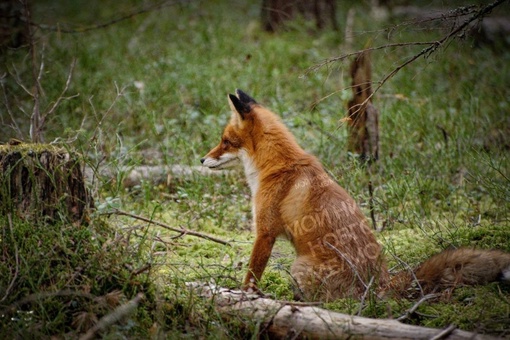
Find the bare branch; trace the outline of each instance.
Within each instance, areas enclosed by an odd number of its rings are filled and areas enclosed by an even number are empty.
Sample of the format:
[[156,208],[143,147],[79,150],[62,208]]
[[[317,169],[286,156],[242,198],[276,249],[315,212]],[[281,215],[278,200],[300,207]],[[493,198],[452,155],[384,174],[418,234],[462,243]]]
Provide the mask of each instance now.
[[395,43],[387,44],[379,46],[367,48],[354,52],[343,54],[339,56],[326,59],[310,67],[305,71],[305,75],[306,75],[332,63],[336,62],[341,61],[350,57],[359,55],[364,52],[374,51],[396,47],[419,46],[423,45],[428,46],[435,43],[435,42],[415,42],[399,43]]
[[79,94],[68,97],[64,97],[64,96],[67,91],[69,87],[71,82],[72,76],[76,63],[76,59],[73,59],[64,88],[60,95],[49,110],[44,113],[41,119],[41,127],[43,127],[45,122],[46,118],[52,114],[61,102],[63,100],[65,100],[73,98],[79,96],[77,95]]
[[19,73],[15,65],[12,65],[12,66],[14,70],[14,75],[11,71],[10,73],[14,78],[16,82],[16,84],[22,88],[30,97],[34,97],[34,93],[33,93],[23,84],[19,75]]
[[366,288],[361,298],[359,307],[357,315],[360,316],[365,305],[365,301],[368,294],[374,282],[375,277],[373,276],[372,276],[367,287]]
[[115,19],[102,23],[86,27],[78,28],[64,28],[60,25],[54,26],[42,24],[35,23],[30,20],[30,18],[26,18],[26,22],[30,25],[38,28],[44,30],[56,32],[61,33],[84,33],[89,31],[96,30],[109,27],[120,22],[130,19],[136,16],[163,8],[178,4],[181,2],[179,1],[163,1],[163,2],[153,5],[148,6],[139,10],[127,14]]
[[339,250],[333,245],[331,243],[327,242],[324,243],[329,247],[329,248],[333,250],[342,258],[346,261],[351,268],[354,273],[359,281],[362,283],[366,290],[367,289],[368,291],[369,285],[367,285],[361,277],[357,270],[356,266]]
[[391,254],[407,272],[412,276],[413,280],[413,282],[415,282],[417,287],[419,290],[422,297],[424,296],[424,292],[419,280],[418,279],[414,271],[406,262],[401,259],[395,254],[391,253]]
[[195,231],[187,229],[182,227],[178,228],[170,226],[161,222],[155,221],[154,220],[137,215],[117,209],[113,209],[113,213],[117,215],[123,215],[157,225],[166,229],[176,232],[180,233],[183,235],[190,235],[194,236],[225,245],[231,246],[229,242]]
[[431,340],[437,340],[444,339],[448,338],[453,331],[457,329],[457,328],[458,327],[453,324],[450,325],[442,331],[430,339]]
[[5,74],[0,77],[0,84],[2,88],[3,92],[4,100],[4,105],[11,121],[11,125],[5,124],[2,117],[0,117],[2,124],[6,125],[13,129],[17,134],[19,139],[23,137],[21,130],[18,125],[10,106],[9,100],[7,94],[7,89],[6,91],[4,80],[6,76],[6,74]]
[[133,312],[137,308],[139,304],[144,298],[144,293],[138,293],[133,299],[122,305],[118,307],[112,312],[102,317],[96,325],[87,331],[88,332],[79,339],[82,340],[86,340],[95,338],[96,333],[106,329],[122,319]]
[[429,294],[424,296],[417,302],[408,310],[401,316],[395,320],[402,321],[406,319],[413,314],[414,314],[420,305],[428,300],[433,299],[441,295],[439,294]]
[[[470,24],[482,18],[489,13],[496,7],[508,0],[497,0],[492,3],[484,6],[480,9],[474,12],[472,7],[464,7],[448,12],[447,17],[459,17],[464,16],[469,13],[475,13],[458,26],[454,24],[449,33],[439,40],[435,41],[424,42],[394,43],[365,49],[355,52],[344,54],[340,56],[327,59],[309,68],[305,73],[305,75],[322,67],[330,64],[364,52],[385,49],[393,47],[416,46],[422,45],[427,46],[418,53],[411,57],[384,76],[372,93],[363,103],[359,105],[360,109],[369,102],[374,95],[380,90],[385,83],[405,67],[421,57],[427,58],[435,52],[441,47],[447,46],[450,41],[468,29]],[[351,116],[357,112],[356,111],[350,114]],[[444,18],[443,16],[433,20]]]

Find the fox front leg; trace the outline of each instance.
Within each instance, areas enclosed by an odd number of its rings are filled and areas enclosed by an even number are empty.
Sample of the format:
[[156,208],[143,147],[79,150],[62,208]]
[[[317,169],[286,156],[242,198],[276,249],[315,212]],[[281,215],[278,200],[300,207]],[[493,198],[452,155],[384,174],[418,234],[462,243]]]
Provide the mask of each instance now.
[[261,278],[264,270],[267,264],[272,251],[272,249],[276,239],[274,236],[257,234],[253,247],[249,264],[249,268],[244,281],[243,289],[247,290],[251,289],[258,290],[257,285]]

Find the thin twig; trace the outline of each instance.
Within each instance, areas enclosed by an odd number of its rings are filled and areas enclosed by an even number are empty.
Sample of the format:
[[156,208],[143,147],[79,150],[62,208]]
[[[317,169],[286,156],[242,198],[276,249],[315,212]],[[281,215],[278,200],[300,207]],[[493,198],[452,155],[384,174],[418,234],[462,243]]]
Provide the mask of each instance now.
[[87,331],[88,332],[81,337],[80,336],[80,340],[86,340],[93,339],[98,332],[106,329],[119,321],[125,317],[133,312],[138,306],[144,297],[144,293],[138,293],[136,297],[124,304],[118,307],[110,313],[102,317],[96,325]]
[[132,18],[139,15],[153,11],[155,11],[165,7],[171,6],[179,3],[179,1],[163,1],[163,2],[150,6],[141,9],[127,14],[115,19],[102,23],[82,28],[62,28],[61,25],[53,26],[32,22],[29,18],[25,19],[28,24],[39,28],[43,30],[51,31],[61,33],[84,33],[89,31],[96,30],[108,27],[118,23]]
[[22,139],[23,138],[23,134],[21,130],[18,125],[11,108],[7,94],[7,91],[5,87],[5,83],[4,80],[7,74],[3,74],[0,78],[0,84],[2,88],[3,92],[4,101],[4,105],[11,121],[11,125],[8,125],[3,122],[3,118],[0,117],[2,124],[6,125],[13,129],[17,134],[18,138]]
[[130,279],[134,278],[134,277],[139,275],[145,272],[150,270],[152,267],[152,265],[151,264],[147,264],[139,268],[132,271],[130,275]]
[[356,268],[356,267],[343,253],[330,243],[326,241],[325,244],[333,250],[342,258],[346,261],[353,271],[358,279],[363,285],[365,288],[366,289],[369,287],[364,281],[361,277]]
[[[107,110],[99,117],[97,110],[96,110],[92,100],[93,96],[89,97],[88,101],[89,101],[93,113],[97,123],[93,132],[92,137],[89,138],[88,148],[83,152],[86,154],[90,152],[90,150],[102,142],[101,138],[103,130],[102,129],[102,124],[117,102],[124,95],[124,91],[127,86],[122,87],[120,90],[116,82],[115,81],[116,96],[111,104]],[[99,171],[98,170],[101,165],[107,158],[104,154],[96,164],[89,163],[93,170],[94,175],[97,175]],[[94,184],[97,176],[93,176],[92,180],[92,184]]]
[[10,72],[11,75],[15,78],[16,84],[22,88],[25,92],[25,93],[31,97],[34,97],[34,93],[31,92],[22,82],[20,77],[19,72],[14,64],[12,66],[14,70],[14,72]]
[[181,227],[179,228],[173,227],[161,222],[155,221],[151,219],[147,218],[117,209],[113,209],[113,213],[117,215],[121,215],[126,216],[154,224],[169,230],[180,233],[183,235],[189,235],[194,236],[225,245],[231,246],[229,242],[220,239],[215,237]]
[[325,135],[329,138],[338,141],[340,141],[340,138],[337,136],[327,131],[320,126],[316,123],[310,120],[306,119],[305,120],[305,121],[308,125],[321,133]]
[[399,43],[395,43],[387,44],[379,46],[367,48],[354,52],[343,54],[339,56],[326,59],[321,62],[314,65],[310,67],[305,71],[305,75],[315,71],[325,66],[335,62],[341,61],[350,57],[358,55],[365,52],[373,51],[395,47],[418,46],[424,45],[429,46],[436,42],[427,41],[429,42],[415,42]]
[[91,139],[92,141],[96,138],[98,131],[102,126],[102,124],[105,119],[109,113],[110,113],[117,102],[123,95],[124,97],[124,92],[127,86],[123,86],[120,90],[116,82],[114,83],[116,90],[116,96],[109,107],[101,117],[102,118],[98,119],[96,110],[95,109],[92,102],[92,97],[89,98],[89,103],[91,104],[95,117],[97,121],[97,126]]
[[453,324],[452,324],[440,332],[436,335],[430,338],[430,340],[438,340],[447,338],[456,328],[457,330],[457,326]]
[[377,225],[375,216],[374,201],[373,189],[373,185],[371,180],[370,179],[368,183],[369,197],[369,203],[370,215],[374,231],[375,230],[377,230]]
[[64,97],[64,96],[68,89],[71,82],[73,71],[75,67],[76,63],[76,59],[73,59],[64,88],[61,93],[60,95],[49,110],[44,113],[41,119],[41,127],[44,126],[45,121],[47,117],[51,115],[59,105],[62,100],[65,99],[70,99],[75,97],[79,95],[78,94],[70,97]]
[[[424,28],[419,28],[422,24],[426,24],[437,21],[449,21],[447,19],[457,19],[468,15],[476,12],[479,7],[480,6],[474,5],[460,7],[446,12],[441,12],[435,13],[438,15],[430,16],[420,20],[414,19],[402,22],[391,26],[379,29],[369,30],[365,30],[359,33],[362,34],[378,34],[387,33],[389,40],[392,33],[398,29],[403,27],[404,28],[411,26],[416,30]],[[430,30],[430,28],[426,28],[424,29]],[[354,33],[352,29],[350,33]],[[354,34],[352,37],[356,37]]]
[[397,319],[398,321],[402,321],[406,319],[416,312],[419,306],[426,301],[437,297],[441,295],[439,294],[429,294],[424,296],[409,309],[401,316],[398,318]]
[[413,278],[413,282],[415,282],[419,290],[422,297],[424,296],[424,292],[422,287],[414,271],[406,262],[401,259],[396,255],[392,253],[391,254],[404,268],[404,270],[408,271]]
[[370,289],[374,282],[375,276],[372,276],[369,282],[368,286],[365,290],[365,291],[361,298],[360,304],[357,315],[360,316],[362,312],[366,298],[370,290]]

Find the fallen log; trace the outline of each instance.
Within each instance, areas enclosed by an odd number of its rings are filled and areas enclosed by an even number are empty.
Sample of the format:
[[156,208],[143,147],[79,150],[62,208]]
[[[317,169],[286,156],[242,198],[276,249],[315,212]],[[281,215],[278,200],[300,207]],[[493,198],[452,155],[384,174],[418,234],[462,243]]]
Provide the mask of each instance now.
[[90,167],[85,167],[84,173],[86,178],[89,182],[93,182],[95,178],[99,177],[105,179],[117,179],[119,173],[123,173],[122,180],[122,186],[129,189],[142,184],[144,181],[153,185],[164,185],[169,186],[174,180],[184,180],[192,178],[196,175],[201,177],[208,176],[228,176],[233,170],[221,171],[215,171],[202,166],[195,166],[176,164],[171,165],[143,165],[127,167],[123,167],[119,169],[115,169],[107,167],[102,167],[99,169],[94,169]]
[[445,329],[436,329],[405,324],[393,319],[373,319],[334,312],[316,306],[302,303],[284,302],[262,297],[256,294],[222,288],[210,284],[188,283],[188,287],[200,296],[213,300],[218,311],[223,318],[227,319],[241,318],[263,323],[263,329],[270,338],[342,339],[353,337],[361,339],[449,339],[453,340],[460,339],[496,339],[490,336],[473,333],[456,329],[452,325]]
[[94,178],[99,177],[114,179],[118,178],[118,173],[123,173],[122,180],[123,187],[130,188],[140,185],[144,182],[148,182],[154,185],[159,185],[161,184],[169,186],[172,181],[189,179],[196,175],[201,177],[208,176],[223,176],[227,175],[232,171],[215,171],[202,166],[193,166],[174,164],[176,165],[144,165],[128,167],[123,167],[119,169],[115,169],[104,167],[98,169],[94,169],[90,167],[85,167],[84,174],[88,181],[92,182]]

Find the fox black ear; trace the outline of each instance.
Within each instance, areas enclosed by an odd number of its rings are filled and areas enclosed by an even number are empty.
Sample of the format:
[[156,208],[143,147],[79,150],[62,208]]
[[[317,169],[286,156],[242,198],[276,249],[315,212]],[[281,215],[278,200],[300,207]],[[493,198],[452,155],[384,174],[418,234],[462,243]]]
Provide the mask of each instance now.
[[233,110],[234,109],[240,115],[242,119],[244,119],[246,114],[248,114],[251,110],[250,105],[251,104],[242,102],[239,98],[232,94],[229,94],[229,99]]
[[236,92],[237,96],[242,103],[251,105],[252,104],[256,104],[257,102],[251,97],[240,89],[236,89]]

